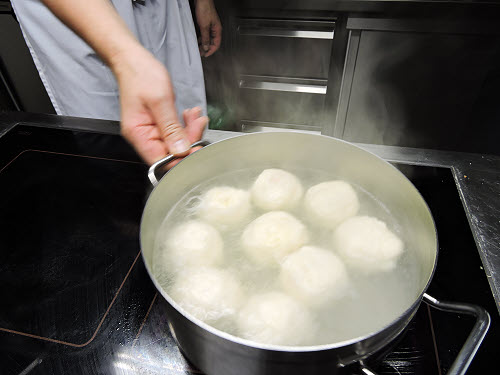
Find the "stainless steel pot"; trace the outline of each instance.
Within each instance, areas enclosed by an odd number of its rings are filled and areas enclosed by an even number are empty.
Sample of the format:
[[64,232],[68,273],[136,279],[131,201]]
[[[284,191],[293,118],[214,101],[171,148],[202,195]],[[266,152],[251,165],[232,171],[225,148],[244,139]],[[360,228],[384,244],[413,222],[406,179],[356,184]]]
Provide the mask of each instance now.
[[[392,341],[403,331],[414,315],[423,299],[438,308],[471,314],[477,316],[477,322],[462,351],[449,373],[464,373],[489,327],[489,315],[478,306],[442,303],[425,294],[434,272],[437,259],[437,235],[432,216],[423,198],[409,180],[393,166],[376,156],[349,143],[328,137],[301,133],[278,133],[260,133],[239,136],[212,144],[186,158],[174,168],[158,183],[156,176],[157,169],[173,159],[168,157],[152,165],[149,175],[152,182],[156,186],[148,199],[142,218],[140,235],[143,258],[151,278],[159,291],[168,303],[168,316],[169,326],[180,348],[193,364],[208,374],[220,375],[229,374],[298,374],[335,373],[337,368],[357,363],[361,363],[360,372],[369,373],[369,369],[362,367],[363,360]],[[229,171],[253,167],[267,168],[272,167],[288,168],[287,166],[314,169],[330,172],[364,188],[385,204],[401,225],[405,232],[406,241],[413,243],[420,266],[420,283],[412,305],[396,319],[383,328],[366,336],[347,341],[311,347],[288,347],[253,343],[217,330],[186,313],[161,287],[152,273],[152,264],[154,244],[159,227],[167,214],[188,190],[209,178]]]

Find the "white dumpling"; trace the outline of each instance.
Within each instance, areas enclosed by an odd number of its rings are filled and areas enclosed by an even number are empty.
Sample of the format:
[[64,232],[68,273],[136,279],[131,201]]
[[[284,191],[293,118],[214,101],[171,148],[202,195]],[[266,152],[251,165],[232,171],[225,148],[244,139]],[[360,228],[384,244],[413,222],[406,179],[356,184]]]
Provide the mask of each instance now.
[[237,323],[239,335],[243,338],[260,343],[291,346],[308,345],[316,332],[316,325],[310,312],[290,297],[282,293],[276,292],[271,292],[258,295],[252,297],[241,310],[237,318]]
[[302,185],[296,176],[282,169],[266,169],[258,176],[251,189],[252,200],[255,205],[261,209],[266,210],[280,210],[292,208],[298,204],[303,194],[303,190]]
[[301,301],[313,307],[320,307],[334,300],[336,300],[346,295],[349,285],[349,281],[345,265],[337,256],[330,251],[321,248],[310,246],[305,246],[287,257],[282,264],[280,275],[280,281],[283,288],[291,295]]
[[353,268],[367,272],[372,272],[389,271],[395,268],[397,262],[403,251],[403,243],[400,238],[388,229],[386,223],[376,218],[367,216],[357,216],[347,220],[338,226],[333,235],[333,246],[342,259],[343,258],[347,265]]
[[244,230],[241,243],[246,254],[253,262],[259,265],[272,265],[281,262],[285,256],[303,246],[308,240],[308,235],[306,227],[297,219],[289,213],[281,211],[273,211],[262,215],[250,223]]
[[223,255],[223,241],[218,231],[212,226],[198,220],[192,220],[175,227],[166,240],[166,247],[164,255],[167,265],[173,265],[176,269],[188,266],[215,265],[221,262]]
[[226,186],[219,186],[211,189],[202,195],[200,203],[197,209],[198,216],[203,220],[208,222],[222,230],[226,230],[238,225],[248,218],[251,211],[250,196],[248,191]]
[[335,180],[321,183],[313,186],[307,190],[304,200],[304,205],[307,216],[312,222],[320,226],[333,229],[344,220],[357,214],[360,206],[358,198],[356,193],[350,184],[341,180]]
[[210,267],[192,267],[179,274],[170,292],[171,297],[184,309],[197,318],[208,323],[215,323],[221,319],[234,318],[243,302],[243,293],[239,280],[229,271],[219,269]]

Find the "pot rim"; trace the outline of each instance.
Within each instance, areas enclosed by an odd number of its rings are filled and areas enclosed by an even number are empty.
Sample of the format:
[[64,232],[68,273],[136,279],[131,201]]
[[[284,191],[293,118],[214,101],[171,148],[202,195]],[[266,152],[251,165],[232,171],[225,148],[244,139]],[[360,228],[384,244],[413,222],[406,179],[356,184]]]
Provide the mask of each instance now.
[[[366,150],[347,141],[328,136],[295,131],[292,133],[299,133],[302,135],[313,137],[321,137],[340,142],[369,154],[373,157],[379,159],[392,168],[410,183],[422,200],[429,213],[432,221],[436,239],[436,254],[433,266],[427,282],[421,292],[412,304],[397,317],[376,331],[350,339],[333,343],[327,344],[303,346],[291,346],[260,343],[242,338],[228,333],[215,328],[193,316],[176,303],[165,290],[161,287],[151,271],[142,251],[143,245],[143,240],[140,234],[141,255],[147,271],[156,288],[167,301],[174,308],[187,319],[196,325],[214,335],[237,344],[257,349],[284,352],[317,352],[330,350],[348,346],[371,338],[391,327],[403,316],[405,316],[417,309],[433,278],[436,270],[439,252],[438,235],[433,215],[427,203],[418,190],[408,178],[393,165],[372,152]],[[275,136],[279,136],[279,134],[290,134],[290,132],[283,132],[240,134],[233,137],[216,141],[206,146],[202,149],[215,146],[219,143],[229,141],[234,138],[263,136],[271,134]],[[141,217],[141,228],[149,199],[148,198]],[[151,192],[150,195],[152,195],[161,182],[161,179]],[[173,169],[182,165],[182,161],[171,168]]]

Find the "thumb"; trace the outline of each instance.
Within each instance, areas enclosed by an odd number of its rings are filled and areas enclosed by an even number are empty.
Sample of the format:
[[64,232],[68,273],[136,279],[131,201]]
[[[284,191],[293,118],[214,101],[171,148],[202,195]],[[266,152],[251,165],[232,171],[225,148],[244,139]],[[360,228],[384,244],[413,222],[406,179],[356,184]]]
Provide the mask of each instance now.
[[160,132],[160,136],[166,144],[167,151],[172,154],[179,157],[187,155],[190,148],[190,143],[186,132],[179,120],[175,106],[175,100],[172,94],[172,98],[166,98],[162,100],[155,100],[150,106],[153,119]]

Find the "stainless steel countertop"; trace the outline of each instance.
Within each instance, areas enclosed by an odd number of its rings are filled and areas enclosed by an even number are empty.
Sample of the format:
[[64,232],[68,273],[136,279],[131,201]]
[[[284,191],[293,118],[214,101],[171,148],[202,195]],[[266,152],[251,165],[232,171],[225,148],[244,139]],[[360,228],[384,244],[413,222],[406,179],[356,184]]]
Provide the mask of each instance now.
[[[497,156],[401,147],[363,144],[356,145],[390,162],[397,162],[415,165],[440,167],[449,168],[454,176],[455,182],[472,230],[482,263],[495,299],[498,311],[500,312],[500,157]],[[113,134],[119,134],[119,124],[113,121],[95,120],[48,115],[43,115],[13,112],[0,113],[0,138],[18,124]],[[240,133],[212,130],[206,130],[204,139],[214,142],[241,135]]]

